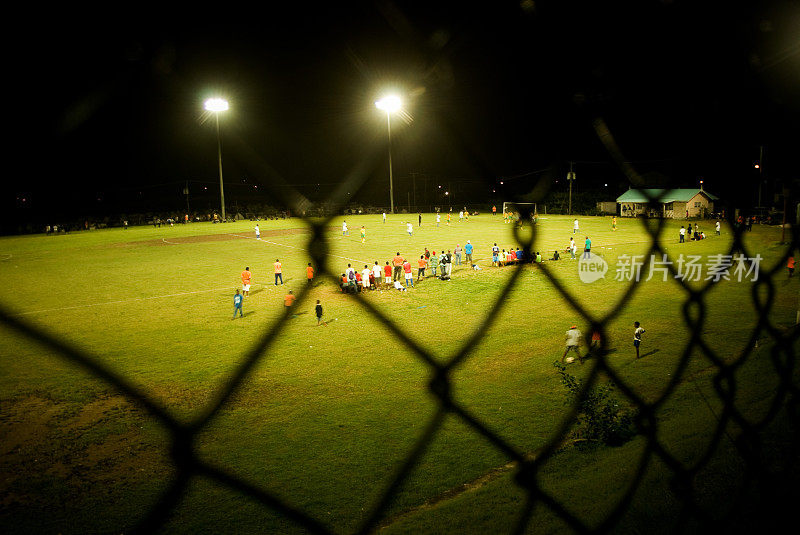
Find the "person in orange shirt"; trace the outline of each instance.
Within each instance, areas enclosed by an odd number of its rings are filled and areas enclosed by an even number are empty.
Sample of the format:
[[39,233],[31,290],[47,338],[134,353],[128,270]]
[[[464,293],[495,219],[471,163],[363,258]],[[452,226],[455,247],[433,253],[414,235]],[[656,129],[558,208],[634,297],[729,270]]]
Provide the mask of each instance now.
[[307,284],[310,285],[312,284],[314,274],[314,270],[310,262],[309,262],[307,266]]
[[292,307],[295,299],[295,297],[292,292],[292,290],[289,290],[288,294],[284,297],[284,301],[285,307],[287,310]]
[[424,255],[421,255],[419,260],[418,261],[418,279],[416,280],[420,280],[425,278],[425,270],[427,266],[428,262],[427,261],[424,257]]
[[281,286],[283,284],[282,275],[282,265],[278,258],[274,264],[275,284],[275,285],[279,285],[278,284],[279,279],[280,281]]
[[392,263],[394,268],[393,271],[393,281],[397,281],[403,277],[403,266],[404,260],[398,251],[393,259]]
[[243,284],[242,292],[243,296],[249,295],[249,291],[251,282],[251,272],[249,271],[249,267],[246,267],[244,271],[241,274],[242,286]]
[[795,260],[793,256],[790,256],[788,260],[787,266],[789,274],[789,277],[792,277],[795,266]]

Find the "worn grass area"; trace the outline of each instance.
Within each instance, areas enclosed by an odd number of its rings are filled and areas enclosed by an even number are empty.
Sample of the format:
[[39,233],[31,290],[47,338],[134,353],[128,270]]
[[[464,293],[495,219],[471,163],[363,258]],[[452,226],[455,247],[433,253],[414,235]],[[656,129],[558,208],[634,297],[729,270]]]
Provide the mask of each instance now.
[[[610,313],[605,329],[611,366],[641,399],[658,404],[659,442],[682,463],[698,462],[705,454],[724,408],[713,383],[717,367],[697,348],[678,378],[678,364],[694,332],[684,320],[686,292],[673,281],[642,281],[620,309],[615,308],[627,285],[613,278],[620,255],[645,254],[651,240],[638,221],[619,219],[619,231],[611,232],[610,218],[581,218],[580,245],[587,234],[611,268],[604,279],[586,285],[579,280],[576,261],[547,262],[546,267],[570,294],[561,296],[537,266],[526,266],[487,326],[483,322],[511,276],[512,268],[492,268],[489,248],[517,246],[509,226],[488,215],[436,228],[433,214],[423,214],[423,225],[407,235],[404,217],[349,216],[350,236],[342,236],[341,220],[331,223],[328,270],[338,275],[350,263],[359,268],[390,259],[397,252],[415,260],[425,248],[439,252],[472,241],[480,272],[456,265],[451,282],[426,279],[407,292],[387,290],[344,296],[330,280],[319,278],[292,318],[283,321],[283,294],[304,289],[309,235],[299,220],[261,221],[262,240],[255,240],[251,222],[98,231],[55,236],[16,237],[0,239],[0,303],[16,317],[83,349],[186,423],[203,412],[224,387],[248,349],[278,321],[282,330],[233,397],[198,435],[195,444],[199,457],[269,492],[340,533],[358,528],[437,410],[437,401],[427,389],[433,370],[387,328],[382,318],[359,305],[365,299],[438,362],[449,361],[478,330],[481,334],[452,374],[453,396],[459,406],[517,450],[533,455],[558,432],[565,410],[565,393],[552,364],[563,352],[564,332],[575,322],[586,333],[587,325],[578,308],[598,319]],[[37,343],[0,327],[0,494],[3,531],[70,533],[124,531],[154,503],[174,477],[168,432],[117,390]],[[513,526],[526,497],[514,484],[508,458],[465,421],[448,415],[385,513],[384,528],[393,532],[496,532]],[[778,382],[766,334],[755,352],[745,350],[756,323],[751,282],[722,281],[686,312],[693,319],[702,315],[701,335],[708,346],[729,363],[746,356],[737,374],[736,408],[755,421],[768,415]],[[647,445],[641,436],[621,447],[587,451],[569,446],[548,461],[540,474],[541,487],[590,525],[600,522],[626,490]],[[166,527],[173,532],[293,532],[299,527],[250,499],[204,478],[194,478]],[[669,468],[654,460],[623,524],[628,529],[670,520],[680,502],[669,491]],[[701,499],[714,509],[722,507],[719,491],[735,487],[740,470],[724,440],[705,480],[697,482]],[[799,284],[781,269],[774,276],[775,299],[769,318],[778,330],[794,324]],[[661,242],[671,257],[724,253],[730,245],[729,230],[698,243],[677,244],[678,223],[667,223]],[[551,216],[540,219],[534,245],[547,259],[572,236],[572,218]],[[764,256],[761,273],[781,262],[780,229],[757,227],[746,237],[750,253]],[[246,265],[253,273],[253,287],[244,304],[245,317],[231,320],[233,292]],[[538,532],[558,532],[566,526],[550,510],[538,505],[531,525]],[[646,327],[641,360],[633,359],[633,320]],[[283,262],[285,285],[275,287],[271,264],[278,258]],[[317,327],[313,309],[316,298],[324,305],[326,325]],[[741,432],[736,424],[727,424],[730,441]],[[583,377],[591,362],[569,370]],[[365,224],[368,239],[362,245],[358,229]]]

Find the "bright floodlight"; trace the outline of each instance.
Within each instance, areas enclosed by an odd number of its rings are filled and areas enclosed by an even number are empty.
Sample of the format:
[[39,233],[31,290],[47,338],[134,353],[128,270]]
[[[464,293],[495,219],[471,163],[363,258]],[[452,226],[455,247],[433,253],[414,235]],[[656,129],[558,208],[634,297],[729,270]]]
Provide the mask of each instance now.
[[220,98],[210,98],[205,101],[204,106],[205,110],[215,112],[225,111],[229,109],[229,105],[227,100]]
[[397,96],[391,95],[393,96],[387,96],[375,102],[377,108],[388,113],[393,113],[397,111],[402,107],[402,103],[401,99]]

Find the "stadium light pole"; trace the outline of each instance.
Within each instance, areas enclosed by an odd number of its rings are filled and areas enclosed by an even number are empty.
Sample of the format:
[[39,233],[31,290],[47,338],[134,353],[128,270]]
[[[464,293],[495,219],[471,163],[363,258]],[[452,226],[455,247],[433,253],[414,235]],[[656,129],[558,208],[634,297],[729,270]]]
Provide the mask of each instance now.
[[219,112],[229,110],[229,104],[227,100],[220,98],[210,98],[205,101],[204,106],[205,110],[209,111],[214,113],[216,121],[216,126],[218,146],[218,162],[219,168],[220,190],[221,213],[223,222],[226,221],[226,216],[224,195],[223,176],[222,166],[221,143],[219,121]]
[[391,115],[401,109],[402,105],[402,100],[397,95],[389,95],[375,102],[376,107],[381,110],[386,112],[387,118],[389,169],[390,197],[390,213],[394,213],[393,190],[392,150],[391,149]]

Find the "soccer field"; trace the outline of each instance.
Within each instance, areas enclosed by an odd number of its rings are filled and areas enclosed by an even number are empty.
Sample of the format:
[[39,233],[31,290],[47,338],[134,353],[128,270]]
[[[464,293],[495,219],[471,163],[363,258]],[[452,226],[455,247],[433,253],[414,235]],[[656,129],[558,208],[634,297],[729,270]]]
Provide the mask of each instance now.
[[[702,502],[714,508],[737,478],[724,478],[733,446],[714,438],[723,405],[713,383],[719,366],[691,341],[697,336],[722,362],[737,363],[736,406],[745,417],[757,419],[770,409],[779,380],[769,355],[773,346],[765,331],[753,349],[753,331],[759,320],[753,300],[754,279],[773,281],[755,293],[761,298],[775,292],[767,316],[770,327],[781,333],[794,326],[800,282],[786,274],[780,227],[755,226],[745,237],[745,257],[762,257],[757,272],[731,270],[696,303],[684,308],[689,293],[671,275],[642,267],[641,280],[635,282],[637,254],[649,258],[652,239],[640,220],[620,218],[614,231],[609,217],[580,217],[577,235],[570,216],[542,216],[535,227],[532,248],[548,260],[557,249],[562,259],[538,265],[492,267],[491,247],[515,248],[533,232],[526,226],[518,239],[500,216],[483,215],[436,224],[434,214],[390,215],[384,224],[380,214],[340,217],[326,225],[327,271],[338,277],[348,266],[383,265],[399,252],[414,266],[414,287],[404,292],[387,288],[347,295],[319,267],[311,288],[305,281],[312,234],[301,219],[260,221],[261,237],[256,240],[253,222],[146,227],[0,239],[0,303],[9,316],[84,351],[181,423],[197,422],[219,399],[229,380],[251,355],[256,360],[236,389],[194,434],[193,449],[201,460],[282,503],[270,507],[203,472],[188,481],[165,529],[176,532],[301,532],[308,527],[287,517],[286,511],[298,509],[332,532],[358,531],[392,483],[396,482],[376,524],[391,532],[504,532],[516,525],[527,497],[514,482],[514,453],[532,459],[547,445],[559,445],[538,472],[540,487],[588,526],[601,522],[627,491],[643,459],[650,459],[621,526],[633,529],[643,520],[669,523],[680,501],[670,494],[668,464],[651,458],[647,439],[640,435],[620,447],[581,452],[561,433],[567,411],[565,390],[553,365],[564,352],[564,334],[573,325],[590,334],[589,318],[603,323],[608,365],[641,401],[654,404],[659,443],[685,466],[700,461],[710,448],[718,451],[719,466],[698,489]],[[48,346],[2,326],[0,330],[0,402],[2,524],[21,532],[127,532],[176,480],[170,429],[109,383]],[[718,256],[729,254],[733,233],[725,224],[717,237],[710,221],[699,222],[708,239],[678,244],[679,220],[663,227],[659,243],[670,262],[697,257],[703,274],[688,286],[703,288]],[[470,240],[479,270],[454,265],[451,280],[416,279],[416,261],[426,248],[440,253]],[[573,235],[581,251],[586,236],[608,267],[605,277],[587,284],[565,248]],[[558,532],[568,526],[551,508],[539,504],[533,511],[529,531]],[[454,406],[445,411],[429,385],[439,368],[447,371]],[[233,318],[233,296],[245,266],[254,275],[241,318]],[[638,361],[632,344],[634,320],[646,329]],[[600,359],[569,365],[568,372],[585,378]],[[300,297],[290,314],[283,309],[288,289]],[[284,285],[275,285],[273,262],[282,262]],[[394,477],[413,452],[419,453],[401,480]],[[314,311],[316,299],[323,305],[325,324],[318,326]],[[268,342],[263,352],[248,354],[259,342]],[[726,431],[735,435],[739,426],[729,422]]]

